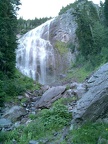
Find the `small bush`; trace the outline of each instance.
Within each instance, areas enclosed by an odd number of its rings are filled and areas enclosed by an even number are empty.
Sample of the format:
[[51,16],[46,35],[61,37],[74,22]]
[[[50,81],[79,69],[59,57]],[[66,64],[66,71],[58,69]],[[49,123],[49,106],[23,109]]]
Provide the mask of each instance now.
[[59,101],[58,101],[54,103],[53,107],[49,110],[46,110],[48,109],[42,111],[42,120],[44,124],[47,129],[57,129],[62,127],[68,124],[72,117],[71,114],[69,114],[67,109],[66,106]]

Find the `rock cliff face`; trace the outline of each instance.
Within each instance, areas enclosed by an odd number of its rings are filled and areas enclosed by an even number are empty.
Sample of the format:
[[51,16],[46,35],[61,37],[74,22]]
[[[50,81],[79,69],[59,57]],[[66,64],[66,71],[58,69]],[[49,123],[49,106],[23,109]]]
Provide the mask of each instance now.
[[[62,15],[55,18],[51,24],[50,29],[50,35],[49,39],[55,50],[55,63],[57,67],[56,68],[57,73],[60,74],[62,71],[65,72],[67,71],[67,68],[69,68],[71,61],[75,61],[76,53],[77,55],[76,49],[78,44],[76,35],[77,23],[75,22],[75,18],[72,14],[72,9],[71,9],[66,12],[68,13],[62,14]],[[73,54],[70,47],[68,44],[70,44],[70,42],[72,47],[73,45],[74,52],[73,50]]]
[[28,76],[33,78],[33,79],[38,81],[42,84],[48,84],[53,82],[58,78],[60,74],[65,73],[69,67],[72,60],[74,60],[75,54],[75,50],[73,54],[70,49],[68,44],[71,43],[72,46],[73,44],[74,49],[74,51],[77,46],[77,40],[75,32],[77,27],[74,16],[69,12],[71,11],[66,11],[68,12],[64,14],[53,19],[48,21],[40,26],[34,29],[22,36],[23,37],[19,39],[19,45],[17,50],[16,51],[16,67],[24,74]]
[[77,103],[77,104],[73,110],[73,117],[75,121],[80,120],[84,121],[83,122],[87,120],[94,121],[98,119],[98,118],[102,118],[108,116],[108,63],[107,63],[100,67],[98,71],[95,72],[87,82],[87,86],[88,90],[83,96]]

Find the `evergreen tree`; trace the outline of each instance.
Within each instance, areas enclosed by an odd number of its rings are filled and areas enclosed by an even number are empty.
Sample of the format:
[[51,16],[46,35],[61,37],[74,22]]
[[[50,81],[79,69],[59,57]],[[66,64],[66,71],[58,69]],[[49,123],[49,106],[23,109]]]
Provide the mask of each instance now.
[[17,47],[16,38],[17,22],[16,11],[18,8],[19,3],[20,5],[19,0],[0,0],[0,71],[9,77],[10,77],[14,74],[15,64],[15,50]]
[[92,29],[93,21],[91,19],[91,15],[90,11],[91,5],[88,5],[88,2],[84,4],[82,5],[84,6],[80,5],[79,8],[77,6],[76,11],[76,12],[78,27],[76,31],[77,36],[79,41],[79,51],[81,52],[81,56],[82,55],[85,57],[86,61],[93,52],[93,44]]
[[106,26],[108,27],[108,0],[105,0],[104,7],[104,9],[105,21]]

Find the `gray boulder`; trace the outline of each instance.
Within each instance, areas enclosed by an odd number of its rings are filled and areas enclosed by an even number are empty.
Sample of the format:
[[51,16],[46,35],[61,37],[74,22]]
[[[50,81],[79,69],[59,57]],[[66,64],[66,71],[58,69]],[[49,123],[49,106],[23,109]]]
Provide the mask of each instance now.
[[27,113],[25,109],[20,106],[13,106],[10,110],[6,111],[7,112],[3,115],[3,119],[4,118],[10,119],[13,123],[14,122],[21,118],[21,116],[27,115],[25,114]]
[[74,82],[70,84],[70,88],[73,90],[73,94],[76,95],[77,98],[79,99],[83,96],[87,89],[85,84],[81,83]]
[[87,120],[94,121],[98,119],[99,118],[101,118],[106,117],[104,116],[108,114],[108,63],[106,63],[106,64],[99,68],[99,70],[94,73],[87,82],[88,91],[86,92],[80,100],[78,100],[76,105],[73,110],[73,118],[77,123],[78,121],[79,120],[85,121]]
[[74,82],[69,85],[69,89],[67,90],[63,96],[64,97],[66,98],[75,96],[77,100],[81,98],[84,94],[84,92],[85,94],[87,89],[85,84],[81,83]]
[[35,106],[37,107],[35,108],[40,108],[44,107],[49,108],[53,102],[62,97],[62,93],[65,91],[66,87],[67,86],[56,86],[58,87],[53,87],[49,89],[42,95],[41,99],[37,102]]
[[12,123],[9,119],[1,118],[0,121],[0,128],[6,127],[10,127],[12,124]]

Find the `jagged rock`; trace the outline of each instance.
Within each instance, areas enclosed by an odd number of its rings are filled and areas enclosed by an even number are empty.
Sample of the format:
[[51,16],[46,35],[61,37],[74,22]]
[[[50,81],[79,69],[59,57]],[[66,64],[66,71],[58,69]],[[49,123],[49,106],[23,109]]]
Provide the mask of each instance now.
[[108,63],[106,63],[106,64],[99,68],[99,70],[94,73],[87,82],[88,90],[78,102],[77,100],[77,103],[74,109],[73,110],[73,117],[75,121],[79,120],[86,121],[86,120],[93,121],[97,120],[99,118],[105,117],[106,114],[108,114]]
[[41,99],[37,102],[35,106],[37,107],[35,108],[37,108],[48,107],[46,108],[50,107],[53,102],[61,97],[62,97],[62,93],[65,91],[66,87],[67,86],[56,86],[58,87],[53,87],[49,89],[42,95]]
[[3,118],[5,118],[9,119],[14,122],[18,120],[19,119],[21,118],[19,117],[26,115],[27,113],[25,109],[20,106],[13,106],[10,110],[6,111],[6,112],[3,116]]
[[33,102],[39,101],[41,97],[37,96],[39,97],[32,97],[31,100]]
[[78,98],[79,100],[86,91],[86,87],[85,84],[74,82],[69,85],[70,89],[68,89],[65,93],[64,97],[69,97],[76,96],[77,100]]
[[65,74],[61,74],[59,75],[60,79],[66,78],[66,75]]
[[33,93],[34,96],[42,96],[43,92],[41,89],[39,90],[34,90]]
[[18,101],[19,99],[21,101],[24,97],[25,96],[19,95],[18,97]]
[[68,91],[67,89],[63,97],[65,98],[69,97],[73,97],[74,95],[74,94],[72,89],[68,89]]
[[15,122],[14,127],[16,128],[20,126],[20,121],[16,121],[18,122]]
[[50,87],[49,85],[43,85],[41,88],[41,89],[44,94],[46,90],[47,91]]
[[79,100],[82,96],[82,94],[83,96],[86,91],[86,87],[85,84],[79,83],[77,83],[76,88],[73,89],[74,96],[75,94],[76,96]]
[[102,118],[99,119],[95,122],[102,124],[108,124],[108,118],[106,118],[100,119]]

